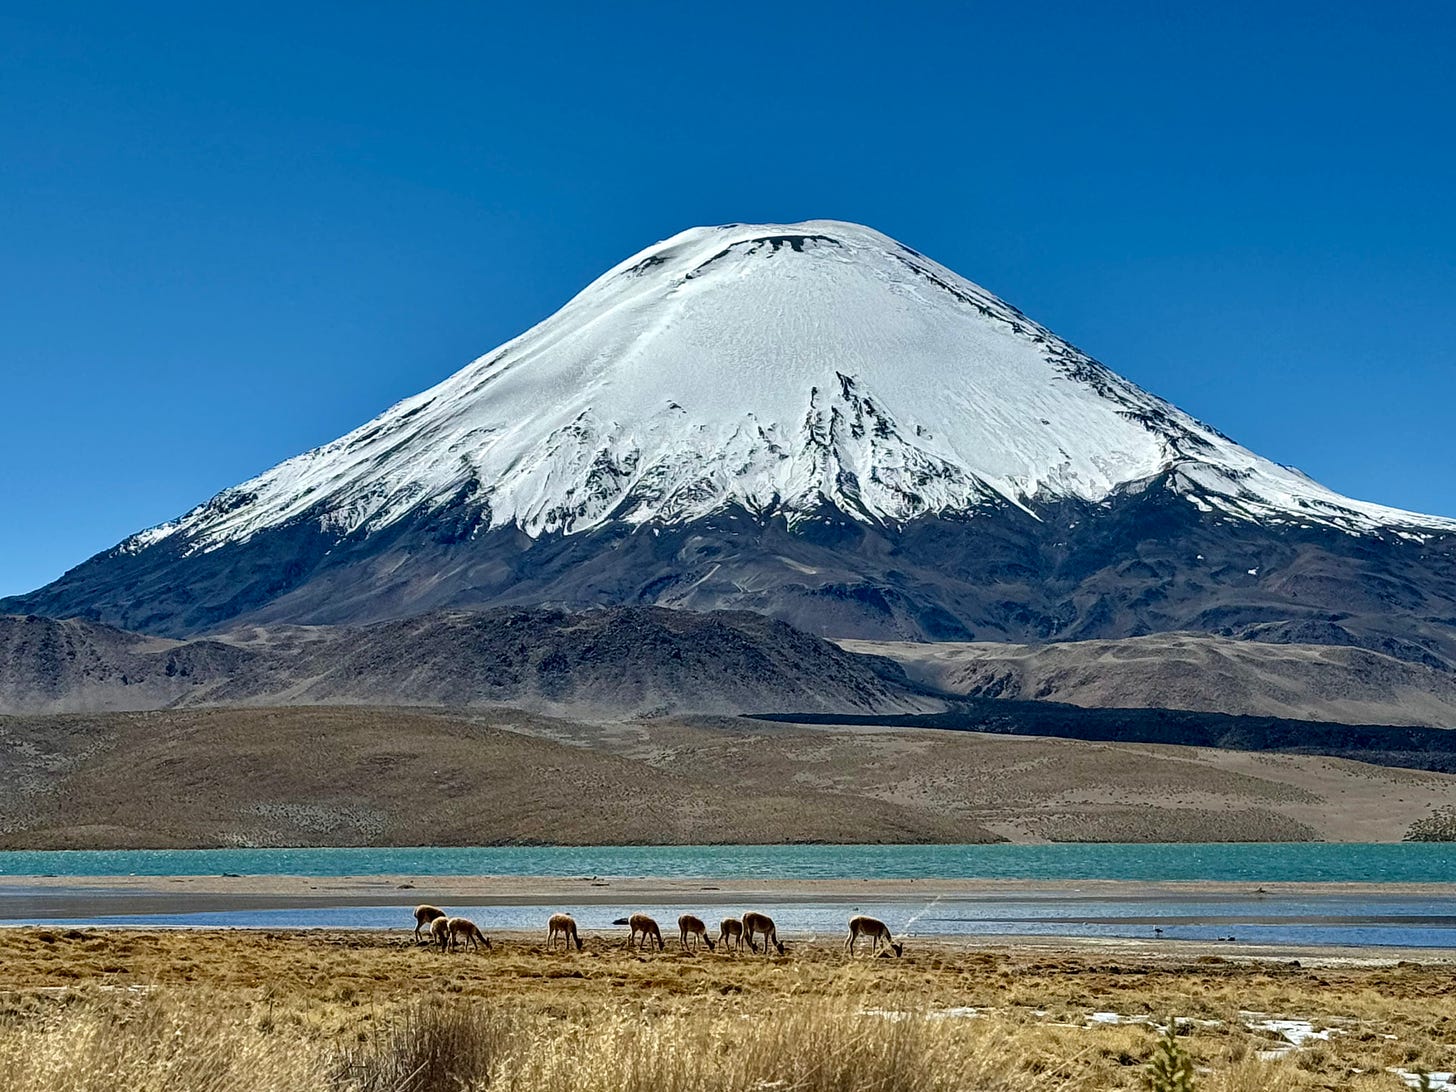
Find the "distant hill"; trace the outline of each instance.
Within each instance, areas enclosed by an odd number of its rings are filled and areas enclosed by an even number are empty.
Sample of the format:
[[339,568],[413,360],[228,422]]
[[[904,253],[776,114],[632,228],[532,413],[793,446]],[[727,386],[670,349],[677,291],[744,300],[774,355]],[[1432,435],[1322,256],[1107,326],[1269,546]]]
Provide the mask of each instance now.
[[68,848],[273,845],[687,844],[756,842],[1201,841],[1397,840],[1439,822],[1456,786],[1450,775],[1377,767],[1330,758],[903,728],[814,728],[719,717],[655,718],[612,726],[497,709],[476,711],[267,707],[0,717],[0,848]]
[[1456,673],[1441,665],[1413,661],[1380,651],[1333,644],[1278,643],[1179,633],[1121,639],[1037,644],[840,641],[847,650],[890,657],[903,666],[911,678],[943,692],[970,697],[1054,701],[1089,707],[1162,708],[1340,722],[1456,727]]
[[74,619],[60,621],[30,616],[0,616],[0,713],[136,710],[222,704],[373,704],[465,707],[506,704],[535,709],[647,715],[670,711],[741,712],[801,709],[816,711],[905,712],[943,707],[908,684],[901,667],[886,659],[856,655],[778,621],[748,612],[683,612],[657,608],[614,607],[573,613],[547,609],[445,611],[358,627],[273,627],[182,641],[148,637]]

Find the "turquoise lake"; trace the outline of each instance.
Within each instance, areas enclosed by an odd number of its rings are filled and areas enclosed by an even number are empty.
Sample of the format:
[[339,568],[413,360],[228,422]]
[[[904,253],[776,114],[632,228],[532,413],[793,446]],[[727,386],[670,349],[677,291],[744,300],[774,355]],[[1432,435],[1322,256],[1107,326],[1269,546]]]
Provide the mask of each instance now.
[[73,851],[0,851],[0,876],[67,875],[399,875],[631,876],[785,879],[802,878],[918,878],[1072,880],[1419,883],[1456,881],[1456,843],[1355,844],[1062,844],[1047,845],[767,846],[386,848]]

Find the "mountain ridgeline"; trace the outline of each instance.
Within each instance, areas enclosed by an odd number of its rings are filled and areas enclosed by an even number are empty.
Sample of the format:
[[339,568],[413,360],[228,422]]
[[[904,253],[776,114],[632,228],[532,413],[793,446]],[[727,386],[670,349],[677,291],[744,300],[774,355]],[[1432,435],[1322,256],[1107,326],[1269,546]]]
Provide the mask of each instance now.
[[173,639],[252,626],[359,625],[459,609],[612,604],[758,612],[816,634],[882,640],[1046,642],[1184,632],[1267,642],[1354,647],[1444,673],[1456,669],[1456,522],[1349,499],[1254,453],[1106,368],[987,291],[894,240],[858,225],[819,221],[688,230],[615,266],[546,321],[344,437],[221,493],[173,522],[139,533],[35,592],[0,602],[0,611],[80,619]]
[[[895,661],[866,650],[851,652],[759,614],[614,607],[573,614],[551,610],[447,611],[356,627],[248,627],[220,637],[177,640],[144,636],[76,620],[0,615],[0,746],[13,746],[37,721],[114,728],[122,714],[209,708],[254,713],[260,724],[298,708],[349,707],[365,718],[433,709],[485,725],[514,723],[527,713],[644,724],[706,724],[730,737],[759,738],[770,724],[915,728],[1126,743],[1177,743],[1224,749],[1325,755],[1456,774],[1456,732],[1420,720],[1434,699],[1394,706],[1355,703],[1333,722],[1319,715],[1320,687],[1305,688],[1311,716],[1228,715],[1207,692],[1202,704],[1183,709],[1118,707],[1136,692],[1112,687],[1099,708],[943,691],[918,682]],[[1233,680],[1289,700],[1289,686],[1270,691],[1262,661]],[[1351,714],[1370,709],[1403,718],[1403,723],[1363,723]],[[721,714],[749,714],[757,721],[726,721]],[[93,720],[68,722],[63,717],[89,714]],[[1296,646],[1295,656],[1309,657],[1309,646]]]

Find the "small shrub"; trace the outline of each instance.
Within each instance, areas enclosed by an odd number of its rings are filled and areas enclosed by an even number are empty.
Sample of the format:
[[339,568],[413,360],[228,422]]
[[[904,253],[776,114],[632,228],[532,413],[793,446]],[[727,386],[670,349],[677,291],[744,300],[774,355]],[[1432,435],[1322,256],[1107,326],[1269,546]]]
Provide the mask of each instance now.
[[1144,1079],[1145,1085],[1149,1092],[1195,1092],[1194,1075],[1192,1058],[1177,1041],[1175,1019],[1170,1017],[1165,1031],[1158,1043]]
[[1412,823],[1404,835],[1403,840],[1413,842],[1445,842],[1456,841],[1456,807],[1446,805],[1435,809],[1431,814]]

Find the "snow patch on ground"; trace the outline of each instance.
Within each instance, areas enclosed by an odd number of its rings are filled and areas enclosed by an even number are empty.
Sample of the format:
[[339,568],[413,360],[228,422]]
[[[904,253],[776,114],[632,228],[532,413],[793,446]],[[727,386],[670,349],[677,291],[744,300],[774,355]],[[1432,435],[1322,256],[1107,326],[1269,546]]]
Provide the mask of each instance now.
[[[1328,1042],[1335,1036],[1347,1034],[1343,1029],[1329,1025],[1342,1023],[1341,1017],[1318,1024],[1310,1020],[1271,1016],[1265,1013],[1246,1011],[1239,1013],[1239,1023],[1246,1031],[1274,1037],[1268,1046],[1253,1051],[1253,1057],[1264,1062],[1277,1062],[1291,1057],[1315,1043]],[[1149,1013],[1125,1014],[1112,1011],[1097,1011],[1089,1014],[1082,1024],[1050,1021],[1047,1026],[1087,1029],[1123,1026],[1143,1026],[1159,1034],[1165,1033],[1168,1027]],[[931,1019],[962,1019],[983,1017],[986,1012],[970,1007],[948,1007],[917,1014],[902,1010],[864,1009],[861,1014],[893,1021],[901,1021],[920,1016]],[[1434,1092],[1456,1092],[1456,1074],[1449,1072],[1431,1072],[1426,1075]],[[1180,1028],[1215,1028],[1224,1026],[1221,1020],[1174,1016],[1173,1023]],[[1410,1088],[1420,1088],[1420,1072],[1391,1066],[1387,1071],[1397,1076]],[[1036,1010],[1031,1015],[1041,1018],[1050,1015],[1044,1010]],[[1386,1039],[1395,1040],[1397,1036],[1385,1035]]]
[[861,1015],[878,1017],[893,1022],[902,1021],[917,1016],[933,1020],[956,1019],[970,1019],[982,1017],[983,1013],[976,1008],[965,1006],[953,1006],[944,1008],[931,1009],[920,1013],[912,1013],[905,1011],[874,1008],[861,1010]]
[[[1456,1073],[1446,1072],[1430,1072],[1425,1075],[1428,1081],[1428,1087],[1435,1092],[1456,1092]],[[1409,1088],[1421,1088],[1421,1074],[1417,1071],[1413,1071],[1398,1067],[1392,1067],[1386,1071],[1398,1076]]]

